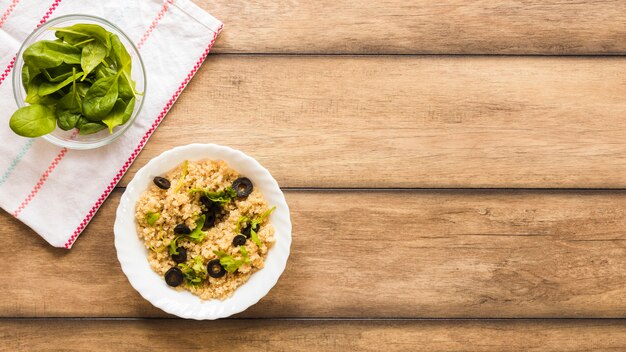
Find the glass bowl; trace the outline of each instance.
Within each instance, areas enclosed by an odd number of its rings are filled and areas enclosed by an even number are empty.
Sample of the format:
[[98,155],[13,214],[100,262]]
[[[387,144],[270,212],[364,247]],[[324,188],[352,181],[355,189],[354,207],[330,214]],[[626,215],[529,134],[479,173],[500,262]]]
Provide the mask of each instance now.
[[56,40],[53,30],[48,29],[52,27],[65,27],[81,23],[100,25],[109,32],[116,34],[129,53],[132,59],[131,78],[136,81],[136,90],[143,94],[136,96],[135,107],[130,119],[123,125],[115,127],[111,134],[108,129],[90,135],[78,135],[75,130],[65,131],[57,127],[54,131],[41,137],[51,143],[65,148],[83,150],[97,148],[109,144],[126,132],[134,122],[143,105],[146,89],[146,75],[144,65],[137,48],[124,32],[113,24],[102,18],[86,15],[75,14],[57,17],[45,23],[26,38],[18,53],[13,73],[13,90],[15,99],[19,108],[26,106],[25,100],[26,92],[23,87],[21,74],[24,63],[22,55],[25,49],[35,42],[42,40]]

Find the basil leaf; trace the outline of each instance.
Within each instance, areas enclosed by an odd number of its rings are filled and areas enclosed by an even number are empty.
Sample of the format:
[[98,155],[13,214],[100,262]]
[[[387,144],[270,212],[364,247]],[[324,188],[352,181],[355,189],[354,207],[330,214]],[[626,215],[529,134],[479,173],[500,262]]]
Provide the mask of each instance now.
[[38,137],[52,132],[56,126],[56,122],[54,110],[48,106],[37,104],[21,107],[11,117],[9,124],[11,129],[17,134],[24,137]]
[[87,135],[96,133],[106,128],[106,126],[102,124],[96,122],[92,122],[85,118],[86,117],[81,116],[78,121],[76,125],[76,127],[79,131],[80,136],[81,135]]
[[108,116],[101,121],[109,128],[109,132],[112,133],[114,127],[122,125],[128,121],[134,110],[135,100],[133,97],[129,103],[129,104],[123,103],[125,102],[120,99],[119,98]]
[[99,121],[105,118],[112,110],[118,98],[118,84],[119,72],[118,75],[102,78],[95,82],[87,92],[83,102],[83,113],[88,118],[95,121]]
[[23,54],[24,62],[28,65],[35,68],[49,68],[58,66],[63,63],[72,64],[80,64],[81,57],[81,53],[80,49],[76,48],[71,45],[54,41],[42,40],[33,44],[26,49]]

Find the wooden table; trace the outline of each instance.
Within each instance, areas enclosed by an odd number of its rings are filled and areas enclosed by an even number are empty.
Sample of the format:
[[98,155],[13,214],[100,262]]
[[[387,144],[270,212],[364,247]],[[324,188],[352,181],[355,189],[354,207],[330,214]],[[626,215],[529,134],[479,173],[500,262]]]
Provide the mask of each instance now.
[[[480,1],[452,0],[308,1],[196,1],[227,24],[212,53],[133,166],[70,252],[53,248],[5,212],[0,213],[4,285],[0,290],[0,350],[32,349],[176,350],[202,347],[206,350],[348,351],[463,350],[488,351],[625,351],[626,343],[626,58],[626,2],[619,0],[594,1],[520,0]],[[175,146],[194,142],[211,142],[233,146],[255,157],[272,172],[286,192],[294,227],[292,252],[286,271],[275,288],[255,306],[231,319],[214,322],[181,321],[155,309],[131,288],[116,259],[112,227],[114,212],[126,184],[149,159]]]

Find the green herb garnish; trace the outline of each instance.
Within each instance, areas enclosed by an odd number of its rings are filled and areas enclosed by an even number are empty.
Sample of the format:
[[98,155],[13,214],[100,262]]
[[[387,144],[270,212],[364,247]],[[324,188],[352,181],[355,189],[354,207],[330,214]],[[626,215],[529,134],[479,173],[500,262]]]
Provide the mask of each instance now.
[[224,252],[220,251],[212,251],[217,255],[220,260],[220,263],[224,268],[227,272],[232,273],[236,271],[241,265],[245,264],[250,263],[249,256],[248,258],[248,253],[244,246],[240,246],[239,248],[242,255],[242,259],[236,259]]
[[178,255],[178,251],[177,250],[178,246],[177,245],[177,241],[183,236],[177,236],[170,242],[169,247],[169,251],[170,255]]
[[197,286],[201,284],[203,280],[205,280],[207,276],[207,269],[201,256],[195,256],[189,265],[184,263],[177,264],[181,270],[186,281],[188,285]]
[[203,228],[206,219],[204,214],[202,214],[196,221],[196,226],[194,229],[190,234],[186,235],[191,240],[195,242],[200,242],[204,239],[208,232],[202,231],[202,226]]
[[206,189],[196,188],[192,188],[189,190],[189,194],[193,194],[200,193],[205,196],[212,201],[218,203],[222,204],[230,202],[233,199],[237,197],[236,191],[230,187],[229,187],[224,190],[220,191],[211,191]]
[[262,243],[257,233],[254,229],[264,221],[276,208],[275,206],[261,214],[260,216],[251,220],[246,216],[242,216],[238,219],[236,231],[239,232],[243,224],[249,224],[244,227],[249,227],[250,229],[251,240],[259,247],[261,247]]
[[156,222],[160,219],[160,213],[156,212],[148,212],[147,214],[146,212],[145,218],[146,222],[151,226],[154,226]]
[[175,188],[174,192],[178,192],[180,189],[188,173],[188,160],[185,160],[182,167],[182,173],[181,177],[180,177],[176,188]]
[[111,134],[115,127],[125,124],[130,118],[135,108],[136,95],[142,95],[135,90],[136,82],[131,79],[132,63],[130,55],[120,40],[118,36],[97,25],[89,24],[78,24],[65,28],[49,28],[55,31],[56,40],[41,40],[28,47],[23,54],[24,65],[21,72],[22,82],[27,94],[25,101],[29,105],[19,109],[10,117],[9,126],[16,134],[26,137],[38,137],[52,132],[57,126],[64,130],[77,129],[80,135],[92,134],[108,128]]

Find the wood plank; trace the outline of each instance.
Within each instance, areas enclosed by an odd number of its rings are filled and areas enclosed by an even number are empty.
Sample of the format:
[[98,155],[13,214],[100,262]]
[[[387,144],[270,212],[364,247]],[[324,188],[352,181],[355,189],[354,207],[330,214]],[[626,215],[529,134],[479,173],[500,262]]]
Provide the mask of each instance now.
[[626,106],[625,58],[455,57],[317,57],[217,56],[209,59],[181,97],[122,182],[126,184],[137,169],[151,158],[174,146],[197,142],[213,142],[238,148],[256,158],[271,171],[283,187],[402,187],[437,188],[441,187],[604,188],[626,188],[626,126],[623,122]]
[[[523,191],[488,191],[342,192],[288,191],[287,196],[294,226],[292,253],[285,273],[276,286],[261,302],[244,313],[242,317],[361,317],[450,318],[567,317],[626,318],[626,192],[586,191],[545,192]],[[121,191],[117,189],[70,252],[51,248],[23,225],[5,213],[0,214],[1,235],[0,258],[10,258],[4,269],[4,281],[11,284],[0,286],[0,317],[151,317],[164,315],[145,301],[131,288],[119,267],[113,247],[112,221]]]
[[404,351],[416,349],[420,351],[563,351],[622,351],[626,349],[626,324],[620,320],[600,321],[589,320],[575,321],[408,321],[301,321],[251,320],[224,320],[216,322],[199,322],[159,319],[155,320],[122,321],[82,320],[0,320],[0,337],[3,342],[0,351],[30,350],[65,351],[122,351],[169,350],[184,351],[201,349],[243,351]]
[[236,0],[227,2],[212,0],[195,0],[199,5],[225,23],[225,28],[215,47],[216,52],[290,53],[443,54],[626,54],[626,3],[619,0],[592,1],[530,0],[471,1],[459,0],[432,1],[428,0],[405,1],[401,0],[362,1],[336,0],[308,1],[304,0],[262,1]]

